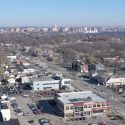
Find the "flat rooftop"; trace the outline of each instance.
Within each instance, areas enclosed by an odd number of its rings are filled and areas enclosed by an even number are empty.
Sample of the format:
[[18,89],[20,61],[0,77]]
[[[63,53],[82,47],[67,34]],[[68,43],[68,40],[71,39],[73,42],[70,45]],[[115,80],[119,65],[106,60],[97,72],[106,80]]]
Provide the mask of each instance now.
[[91,91],[83,91],[81,92],[77,92],[63,93],[58,93],[58,100],[59,100],[64,104],[68,104],[82,102],[102,102],[107,100],[99,96]]
[[48,76],[44,76],[42,77],[34,77],[30,79],[34,82],[37,81],[53,81],[54,79]]

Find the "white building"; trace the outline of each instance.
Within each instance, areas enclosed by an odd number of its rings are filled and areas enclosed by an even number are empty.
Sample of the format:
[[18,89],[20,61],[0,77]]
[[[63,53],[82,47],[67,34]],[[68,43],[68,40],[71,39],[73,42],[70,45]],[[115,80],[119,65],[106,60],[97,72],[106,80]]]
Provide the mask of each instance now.
[[42,28],[43,32],[45,32],[45,33],[49,31],[50,30],[46,27]]
[[65,27],[63,30],[63,32],[69,32],[70,30],[70,28],[69,27]]
[[17,56],[7,56],[8,59],[17,59]]
[[85,27],[84,32],[87,33],[98,33],[98,29],[93,27]]
[[45,77],[41,78],[32,78],[31,82],[32,80],[32,89],[35,91],[41,91],[46,90],[50,90],[54,89],[55,90],[59,90],[59,84],[60,80],[53,80],[52,78],[48,77]]
[[15,84],[16,82],[15,78],[10,78],[7,80],[9,84]]
[[11,117],[11,115],[9,107],[9,101],[1,101],[0,104],[0,112],[2,116],[3,121],[6,122],[4,121],[9,121]]
[[22,30],[20,28],[16,28],[15,31],[16,32],[20,32]]
[[16,79],[14,75],[10,75],[7,81],[9,82],[7,83],[14,84],[16,83]]
[[23,66],[30,66],[30,63],[24,62],[23,61]]
[[33,32],[35,29],[36,28],[26,28],[27,32]]
[[12,62],[16,60],[17,58],[17,56],[7,56],[7,60],[8,59]]
[[106,83],[106,86],[124,86],[125,84],[125,78],[115,78],[111,77]]
[[33,84],[31,86],[34,91],[38,91],[51,90],[58,90],[64,86],[68,86],[66,87],[71,86],[71,80],[69,79],[60,79],[56,80],[52,78],[47,76],[48,77],[36,78],[31,78],[31,82]]
[[56,97],[55,98],[56,104],[57,102],[58,110],[59,108],[60,112],[62,112],[64,117],[70,119],[81,119],[87,117],[96,116],[102,114],[104,114],[110,110],[109,102],[91,91],[84,91],[82,92],[78,92],[62,93],[58,93]]
[[22,84],[26,84],[31,82],[29,77],[28,76],[25,76],[21,77],[21,82]]
[[58,32],[59,30],[58,25],[57,27],[56,23],[52,29],[53,32]]
[[23,74],[28,74],[36,72],[35,71],[35,69],[31,68],[27,68],[29,69],[23,69],[22,75]]

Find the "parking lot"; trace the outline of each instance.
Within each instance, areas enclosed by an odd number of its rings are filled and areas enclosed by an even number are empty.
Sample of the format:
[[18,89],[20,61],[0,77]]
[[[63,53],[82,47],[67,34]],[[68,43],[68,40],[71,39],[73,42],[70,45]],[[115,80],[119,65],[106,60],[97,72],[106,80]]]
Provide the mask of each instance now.
[[19,85],[15,85],[11,86],[4,86],[0,87],[0,92],[3,94],[9,95],[13,95],[22,94],[23,92],[23,90],[21,86]]
[[[56,105],[50,100],[54,99],[54,95],[59,92],[62,92],[60,91],[50,91],[40,92],[36,92],[25,90],[23,90],[21,86],[4,86],[0,88],[1,93],[9,95],[10,97],[14,97],[16,98],[16,102],[13,106],[11,101],[11,117],[14,118],[18,118],[21,124],[22,125],[31,125],[29,124],[36,125],[40,125],[39,120],[43,118],[49,119],[50,123],[53,125],[87,125],[90,123],[97,123],[100,121],[100,117],[83,120],[77,121],[67,121],[62,117],[60,112],[56,107]],[[114,121],[114,118],[111,120],[105,116],[101,116],[101,121],[105,121],[109,124],[107,125],[123,125],[125,124],[124,120],[122,124],[122,120],[116,119]],[[40,106],[37,110],[37,105],[34,103],[39,102],[40,104]],[[65,92],[67,90],[62,90],[63,93],[63,91]]]
[[[76,121],[66,121],[63,117],[59,117],[57,113],[56,111],[55,113],[55,107],[49,102],[51,101],[47,101],[45,98],[34,96],[36,95],[32,93],[32,98],[31,96],[27,97],[26,97],[19,95],[14,96],[16,97],[16,101],[19,105],[21,109],[23,112],[29,114],[27,115],[17,115],[12,106],[11,105],[11,110],[12,118],[18,118],[21,124],[22,125],[31,125],[29,124],[36,125],[40,125],[39,120],[39,119],[44,118],[45,118],[49,119],[51,124],[54,125],[88,125],[90,123],[96,123],[100,121],[101,119],[101,121],[105,121],[109,124],[108,125],[124,125],[124,123],[122,124],[121,121],[117,120],[111,120],[107,117],[105,116],[94,118],[84,120]],[[34,113],[31,108],[30,108],[28,104],[32,104],[40,100],[42,101],[40,101],[41,107],[38,108],[41,108],[41,112],[40,114],[38,113]],[[33,123],[29,123],[28,121],[30,121],[33,120]]]
[[20,106],[23,112],[29,113],[29,115],[25,116],[24,115],[20,116],[17,116],[15,112],[11,106],[12,116],[12,118],[18,118],[21,124],[22,125],[30,125],[31,123],[28,123],[28,121],[32,120],[35,122],[33,123],[32,124],[35,125],[40,125],[39,120],[39,119],[44,118],[45,118],[49,119],[52,125],[64,125],[63,121],[60,117],[59,119],[56,115],[49,114],[46,112],[44,112],[40,114],[34,114],[27,104],[32,104],[33,102],[32,98],[28,97],[25,97],[25,98],[22,96],[17,95],[16,98],[16,100]]

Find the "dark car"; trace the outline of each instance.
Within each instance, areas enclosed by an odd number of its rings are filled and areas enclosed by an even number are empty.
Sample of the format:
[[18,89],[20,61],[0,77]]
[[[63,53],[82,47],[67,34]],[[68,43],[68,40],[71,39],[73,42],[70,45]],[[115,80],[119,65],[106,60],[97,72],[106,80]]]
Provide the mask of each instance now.
[[102,122],[100,123],[91,123],[87,125],[107,125],[107,123],[106,122]]
[[30,124],[34,123],[34,120],[29,120],[28,123],[32,123]]
[[41,114],[40,110],[36,109],[38,110],[33,110],[33,113],[36,114]]

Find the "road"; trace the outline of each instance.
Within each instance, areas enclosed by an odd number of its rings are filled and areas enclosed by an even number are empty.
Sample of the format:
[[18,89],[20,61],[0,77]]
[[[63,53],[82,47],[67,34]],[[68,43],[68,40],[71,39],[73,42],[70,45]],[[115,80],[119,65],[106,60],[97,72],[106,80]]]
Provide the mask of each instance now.
[[[48,67],[52,69],[53,73],[55,73],[55,70],[60,72],[64,74],[64,76],[66,76],[68,78],[72,79],[72,84],[74,87],[76,89],[80,91],[85,91],[87,90],[92,91],[98,94],[110,102],[111,106],[111,108],[120,114],[124,117],[125,117],[125,105],[122,103],[125,102],[125,95],[119,95],[113,92],[108,88],[104,86],[98,86],[93,84],[89,84],[91,83],[85,80],[82,80],[77,76],[73,74],[73,73],[62,67],[58,65],[54,64],[50,62],[47,62],[45,60],[44,58],[44,60],[48,66]],[[36,64],[35,62],[39,61],[43,62],[43,60],[39,58],[35,59],[32,58],[32,59],[28,61],[32,64]],[[117,123],[117,121],[113,121],[112,120],[111,125],[115,125],[114,123],[118,124]],[[120,122],[118,122],[119,125],[124,125]],[[38,70],[42,69],[42,68],[38,66]],[[103,93],[102,91],[103,88]],[[34,68],[36,68],[35,66]],[[83,125],[83,122],[82,123]]]
[[[104,86],[99,86],[91,84],[90,84],[87,82],[80,79],[79,78],[72,75],[71,76],[71,72],[68,71],[60,66],[53,64],[49,62],[47,62],[48,66],[61,72],[66,76],[69,78],[73,79],[72,85],[77,88],[81,91],[86,90],[90,90],[97,93],[104,98],[109,101],[112,109],[121,115],[125,118],[125,97],[124,97],[125,95],[121,94],[123,95],[119,95],[115,93],[108,88]],[[101,91],[103,88],[103,92]]]
[[[98,94],[102,97],[109,101],[112,109],[121,115],[125,118],[125,94],[119,95],[115,93],[108,88],[104,86],[99,86],[92,84],[89,83],[89,82],[82,80],[77,76],[74,76],[71,72],[64,68],[58,65],[54,64],[50,62],[46,62],[48,66],[49,67],[62,73],[68,78],[72,79],[72,84],[76,89],[80,91],[84,91],[87,90],[92,91]],[[30,60],[30,62],[35,63],[35,60]],[[40,60],[40,58],[39,57],[37,60],[42,61],[44,60]],[[103,92],[101,91],[103,88]],[[40,70],[40,67],[39,68]]]

